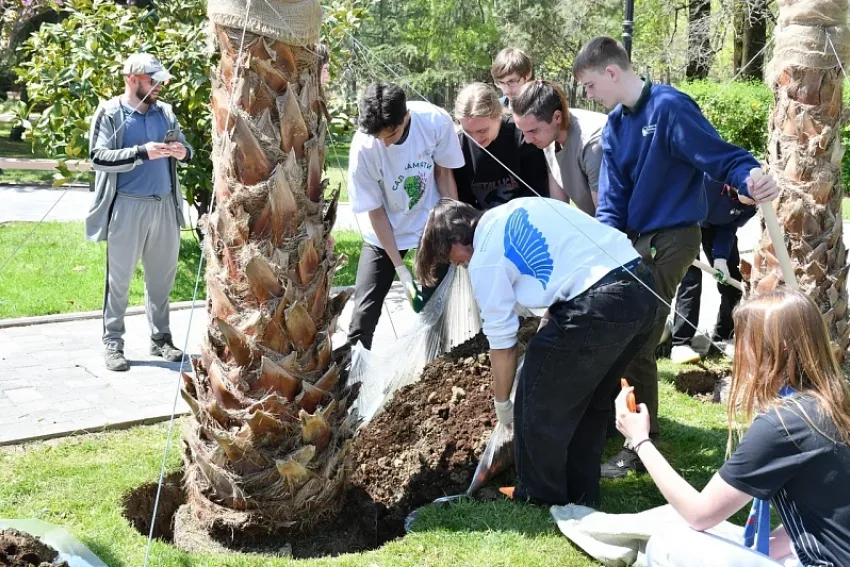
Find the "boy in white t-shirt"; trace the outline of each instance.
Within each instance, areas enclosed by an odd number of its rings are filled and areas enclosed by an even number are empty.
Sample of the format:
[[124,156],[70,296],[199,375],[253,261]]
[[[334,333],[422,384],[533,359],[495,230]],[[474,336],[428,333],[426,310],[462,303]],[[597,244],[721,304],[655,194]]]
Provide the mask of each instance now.
[[[611,407],[610,400],[629,361],[647,341],[654,326],[658,304],[651,289],[654,280],[625,234],[598,222],[567,203],[547,198],[518,198],[484,212],[464,203],[444,199],[431,211],[416,258],[416,272],[425,284],[435,282],[435,268],[442,263],[468,264],[474,296],[481,310],[484,332],[489,342],[496,417],[504,425],[514,424],[514,454],[519,481],[512,498],[548,505],[581,504],[596,507],[600,501],[601,462]],[[531,310],[547,310],[540,328],[528,344],[513,403],[509,400],[517,365],[517,334],[520,324],[514,308],[517,304]]]
[[[416,294],[412,276],[402,261],[408,250],[417,247],[429,212],[442,196],[458,198],[452,169],[463,166],[464,160],[451,117],[443,110],[427,102],[407,102],[404,91],[395,84],[373,83],[366,88],[359,103],[359,129],[352,141],[349,160],[349,195],[354,213],[367,217],[369,222],[361,223],[364,241],[357,271],[353,311],[348,340],[353,345],[359,342],[367,349],[371,349],[373,335],[379,319],[383,301],[391,286],[394,274],[398,275],[410,302]],[[423,298],[427,302],[435,287],[424,287]]]

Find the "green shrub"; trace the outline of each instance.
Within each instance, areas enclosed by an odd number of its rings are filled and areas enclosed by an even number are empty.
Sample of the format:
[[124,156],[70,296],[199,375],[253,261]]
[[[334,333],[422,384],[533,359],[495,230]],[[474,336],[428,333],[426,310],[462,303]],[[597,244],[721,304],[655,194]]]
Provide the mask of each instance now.
[[704,115],[714,126],[722,138],[750,151],[759,159],[765,158],[768,131],[767,127],[770,110],[773,100],[773,93],[764,83],[717,83],[705,81],[697,81],[680,85],[679,89],[691,96],[701,108]]
[[[760,83],[713,83],[705,81],[698,81],[679,85],[679,89],[688,94],[697,102],[704,114],[724,139],[747,149],[760,159],[765,157],[768,130],[767,126],[774,95],[767,85]],[[846,193],[850,192],[850,151],[843,158],[841,170],[841,181]],[[841,128],[841,141],[845,148],[850,147],[850,124],[843,124]],[[850,107],[850,81],[845,81],[843,96],[845,107]]]
[[[20,66],[16,70],[29,92],[29,105],[17,104],[15,110],[29,137],[52,157],[59,159],[86,159],[88,154],[88,129],[99,99],[108,99],[123,92],[122,65],[128,54],[143,51],[154,53],[175,78],[162,88],[161,98],[172,105],[187,140],[195,150],[193,161],[181,173],[182,186],[188,201],[202,214],[208,210],[212,186],[210,89],[209,76],[218,59],[218,52],[207,52],[206,0],[154,0],[147,9],[122,5],[112,0],[64,0],[58,7],[65,17],[59,23],[43,25],[27,39],[21,48]],[[356,30],[364,13],[359,0],[329,0],[324,2],[325,22],[321,37],[332,49],[332,72],[338,73],[340,66],[352,53],[342,45],[345,35]],[[35,108],[43,112],[37,122],[30,123],[27,118]],[[339,112],[333,126],[345,127],[347,117]],[[65,169],[58,183],[76,177]]]

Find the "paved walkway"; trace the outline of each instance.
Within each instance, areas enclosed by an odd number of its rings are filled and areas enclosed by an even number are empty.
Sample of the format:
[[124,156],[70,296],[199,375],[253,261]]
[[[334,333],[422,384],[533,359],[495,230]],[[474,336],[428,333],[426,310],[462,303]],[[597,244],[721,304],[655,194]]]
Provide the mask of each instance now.
[[[117,426],[160,421],[170,416],[179,381],[180,363],[169,363],[147,354],[149,332],[144,314],[126,317],[125,353],[132,366],[128,372],[116,373],[105,369],[101,339],[102,323],[100,318],[17,327],[0,328],[0,445],[36,438],[44,438]],[[414,316],[407,304],[400,286],[396,284],[388,297],[375,337],[376,352],[393,341],[394,333],[387,310],[396,329],[401,332],[412,323]],[[207,321],[205,309],[199,306],[193,313],[190,308],[172,311],[172,331],[176,345],[181,349],[189,336],[187,352],[197,355]],[[338,330],[331,340],[335,348],[344,343],[351,312],[350,302],[339,319]],[[188,410],[182,399],[178,399],[178,411],[185,414]]]

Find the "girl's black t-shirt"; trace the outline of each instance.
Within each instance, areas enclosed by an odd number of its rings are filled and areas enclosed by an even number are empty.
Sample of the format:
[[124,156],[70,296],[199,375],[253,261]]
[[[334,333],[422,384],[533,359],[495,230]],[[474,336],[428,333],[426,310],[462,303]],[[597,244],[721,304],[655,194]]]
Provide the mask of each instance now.
[[502,124],[498,135],[484,151],[461,131],[458,135],[466,164],[461,168],[453,170],[458,190],[459,199],[480,209],[486,210],[519,197],[536,196],[533,192],[486,152],[489,152],[527,183],[541,196],[548,197],[548,172],[544,152],[533,145],[524,142],[522,132],[518,129],[510,116],[502,118]]
[[850,446],[841,441],[834,424],[820,409],[819,402],[810,395],[796,395],[783,401],[779,406],[756,417],[735,452],[719,471],[720,477],[733,487],[755,498],[769,500],[780,516],[802,565],[839,567],[850,566]]

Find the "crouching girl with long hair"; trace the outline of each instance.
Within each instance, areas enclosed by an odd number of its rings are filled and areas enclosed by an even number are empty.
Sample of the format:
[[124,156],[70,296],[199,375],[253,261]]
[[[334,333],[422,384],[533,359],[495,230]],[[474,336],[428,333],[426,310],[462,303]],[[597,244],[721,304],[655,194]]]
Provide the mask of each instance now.
[[[624,389],[616,401],[617,426],[632,443],[662,494],[691,527],[652,536],[647,551],[650,566],[734,566],[738,567],[784,565],[823,566],[850,566],[850,387],[835,358],[824,321],[816,304],[807,295],[784,288],[752,299],[741,305],[735,312],[736,353],[729,404],[730,442],[739,436],[739,415],[752,422],[727,462],[700,493],[677,474],[649,439],[649,418],[643,405],[636,414],[628,411],[625,398],[631,389]],[[769,501],[783,523],[766,538],[763,553],[703,532],[731,516],[753,499]]]

